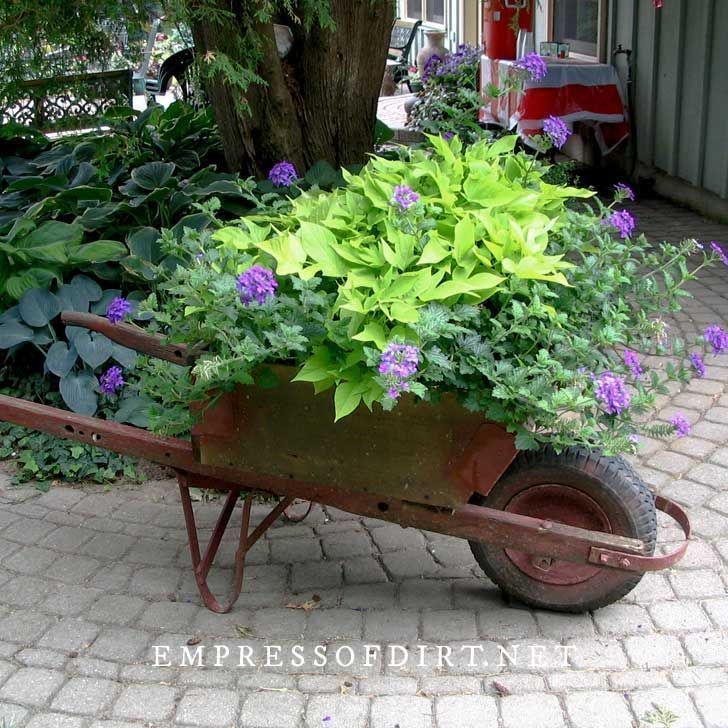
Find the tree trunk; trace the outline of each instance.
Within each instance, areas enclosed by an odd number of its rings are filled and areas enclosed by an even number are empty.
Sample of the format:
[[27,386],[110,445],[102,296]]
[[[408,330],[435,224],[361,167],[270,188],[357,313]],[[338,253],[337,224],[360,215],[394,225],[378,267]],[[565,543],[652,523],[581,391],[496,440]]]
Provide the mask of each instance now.
[[[325,160],[336,166],[362,162],[372,147],[378,95],[383,76],[393,16],[393,3],[388,0],[331,0],[331,12],[336,29],[325,29],[315,25],[307,33],[302,22],[289,22],[294,33],[293,47],[284,59],[279,58],[272,23],[257,26],[256,34],[263,39],[262,58],[256,71],[266,84],[251,84],[245,97],[219,74],[207,80],[206,86],[223,140],[227,162],[231,170],[264,177],[275,163],[284,159],[293,162],[301,173],[318,160]],[[192,22],[197,53],[202,62],[221,53],[240,61],[240,34],[242,26],[234,23],[216,24],[203,18]],[[241,19],[246,0],[235,2],[219,0],[224,9],[232,8]]]

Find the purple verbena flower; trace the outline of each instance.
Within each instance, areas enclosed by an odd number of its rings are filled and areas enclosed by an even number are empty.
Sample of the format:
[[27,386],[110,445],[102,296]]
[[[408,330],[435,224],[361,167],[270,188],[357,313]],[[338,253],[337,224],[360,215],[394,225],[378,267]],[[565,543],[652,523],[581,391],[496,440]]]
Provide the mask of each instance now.
[[277,187],[290,187],[298,178],[298,174],[294,165],[287,161],[281,161],[274,165],[271,169],[268,175],[268,179]]
[[115,394],[124,387],[126,383],[123,377],[122,369],[118,366],[111,366],[99,379],[100,389],[102,393],[110,396]]
[[675,434],[679,437],[684,437],[690,434],[691,429],[691,425],[683,415],[677,412],[669,421],[671,425],[675,428]]
[[268,298],[275,296],[278,283],[273,272],[265,267],[256,264],[238,276],[236,287],[240,295],[241,302],[247,307],[254,301],[260,304],[264,304]]
[[408,379],[416,374],[419,366],[420,358],[420,351],[418,347],[411,345],[395,343],[390,343],[381,355],[378,370],[385,378],[387,386],[387,396],[392,399],[397,399],[403,391],[409,391],[410,385]]
[[399,206],[402,211],[406,211],[418,202],[420,198],[419,194],[415,192],[412,188],[406,185],[399,185],[394,188],[394,192],[390,202],[393,205]]
[[519,60],[515,62],[514,66],[525,73],[530,80],[539,81],[543,79],[547,74],[548,70],[545,60],[537,52],[530,52]]
[[704,333],[704,340],[712,346],[713,354],[721,354],[728,349],[728,334],[719,326],[714,325],[707,327]]
[[131,313],[133,309],[132,303],[124,297],[115,297],[107,307],[106,316],[111,323],[115,325],[121,323],[127,315]]
[[702,379],[705,375],[706,371],[705,365],[701,356],[697,353],[691,353],[690,358],[691,362],[695,370],[698,377]]
[[427,81],[430,77],[436,70],[439,65],[442,61],[442,57],[437,54],[433,54],[425,63],[422,74],[421,79],[423,83]]
[[557,149],[563,148],[569,138],[571,133],[565,123],[557,117],[549,116],[543,123],[543,130],[544,134]]
[[640,363],[638,353],[632,350],[625,350],[623,357],[625,365],[630,369],[634,377],[638,379],[645,373]]
[[597,378],[595,378],[595,396],[598,401],[602,403],[609,414],[618,415],[624,410],[628,408],[631,402],[631,395],[622,377],[619,376],[610,371],[605,371]]
[[638,444],[640,441],[640,439],[638,435],[634,433],[631,434],[627,436],[630,443],[634,444]]
[[715,253],[726,266],[728,266],[728,255],[720,245],[716,241],[712,241],[710,245],[711,250]]
[[631,201],[636,201],[636,196],[634,191],[629,185],[620,182],[614,185],[615,192],[618,199],[628,199]]
[[447,141],[448,141],[452,140],[455,135],[453,131],[448,131],[443,134],[443,138]]
[[626,210],[614,211],[607,219],[602,221],[603,224],[611,226],[618,231],[623,239],[629,238],[634,230],[636,225],[635,218]]

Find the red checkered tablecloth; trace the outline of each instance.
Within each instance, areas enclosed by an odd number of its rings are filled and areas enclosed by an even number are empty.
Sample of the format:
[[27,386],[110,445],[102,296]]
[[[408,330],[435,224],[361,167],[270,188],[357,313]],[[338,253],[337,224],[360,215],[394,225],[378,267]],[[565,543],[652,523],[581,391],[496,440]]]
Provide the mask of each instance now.
[[[550,116],[558,117],[572,128],[574,122],[585,122],[594,125],[596,138],[603,154],[607,154],[629,135],[628,114],[620,80],[615,68],[611,65],[565,60],[548,59],[548,74],[540,81],[527,81],[521,91],[504,94],[496,99],[485,98],[480,114],[480,121],[498,124],[508,129],[516,129],[528,144],[529,137],[540,132],[544,120]],[[484,91],[490,83],[502,89],[508,77],[514,73],[514,61],[493,59],[483,56],[481,60],[481,87]]]

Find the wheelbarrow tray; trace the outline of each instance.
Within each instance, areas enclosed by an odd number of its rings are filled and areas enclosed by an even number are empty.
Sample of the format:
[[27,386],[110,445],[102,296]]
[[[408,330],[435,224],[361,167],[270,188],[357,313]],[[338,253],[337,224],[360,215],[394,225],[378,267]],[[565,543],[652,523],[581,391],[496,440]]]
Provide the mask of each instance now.
[[193,450],[198,461],[204,466],[226,467],[294,481],[312,481],[348,492],[358,492],[443,507],[454,507],[468,502],[476,491],[484,495],[508,467],[516,454],[513,437],[498,425],[484,422],[482,415],[465,410],[450,393],[433,405],[406,394],[392,411],[385,411],[376,403],[371,411],[363,406],[336,423],[332,390],[315,396],[310,382],[291,382],[297,369],[283,365],[271,367],[280,386],[265,389],[244,385],[224,395],[205,411],[201,422],[193,429]]
[[[677,504],[659,496],[654,498],[655,507],[671,516],[683,530],[687,539],[671,552],[655,555],[644,541],[604,531],[576,527],[539,513],[528,515],[488,506],[488,496],[516,455],[513,439],[504,429],[464,409],[449,395],[436,404],[418,403],[406,396],[393,412],[359,410],[336,424],[331,393],[314,397],[309,384],[292,382],[293,368],[276,367],[281,386],[271,389],[241,387],[223,397],[204,413],[191,441],[160,436],[139,428],[0,395],[0,420],[170,466],[177,474],[195,578],[205,606],[216,612],[229,612],[241,592],[246,554],[281,514],[298,498],[358,514],[466,539],[501,549],[514,549],[530,555],[635,574],[667,568],[684,556],[690,535],[689,518]],[[117,343],[176,364],[193,365],[200,353],[183,345],[171,345],[128,324],[112,325],[108,320],[90,314],[63,313],[63,322],[102,333]],[[207,578],[239,497],[244,497],[231,594],[225,602],[219,602],[209,589]],[[208,545],[201,551],[190,490],[193,486],[228,492]],[[256,527],[251,529],[251,507],[257,491],[280,497],[280,501]]]

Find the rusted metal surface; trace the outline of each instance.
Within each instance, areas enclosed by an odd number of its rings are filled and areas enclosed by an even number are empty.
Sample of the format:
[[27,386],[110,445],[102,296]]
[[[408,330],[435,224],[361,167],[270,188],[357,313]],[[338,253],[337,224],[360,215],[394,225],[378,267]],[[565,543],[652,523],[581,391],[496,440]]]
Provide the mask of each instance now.
[[123,323],[113,324],[106,318],[92,314],[75,312],[64,312],[61,316],[63,322],[68,325],[82,327],[102,334],[117,343],[145,354],[181,365],[193,365],[200,353],[200,350],[191,348],[184,344],[166,344],[163,337],[150,334],[133,325]]
[[619,551],[596,547],[592,548],[589,557],[589,561],[602,567],[609,567],[627,571],[642,572],[662,570],[672,566],[682,559],[686,552],[691,535],[691,528],[688,515],[678,504],[661,496],[656,496],[655,501],[657,509],[669,516],[678,523],[683,531],[685,539],[676,549],[662,555],[648,556],[637,555],[631,556]]
[[202,422],[193,431],[193,444],[197,458],[205,465],[249,470],[267,476],[296,480],[311,480],[346,491],[383,495],[431,505],[451,507],[467,503],[474,492],[487,493],[517,454],[512,437],[501,426],[483,422],[482,415],[466,411],[453,396],[446,395],[435,405],[404,396],[393,412],[360,408],[340,422],[334,422],[333,392],[326,392],[314,397],[310,383],[289,382],[296,370],[291,367],[273,367],[281,385],[271,389],[243,387],[220,398],[216,404],[205,412]]
[[289,505],[293,499],[287,496],[281,500],[251,534],[249,534],[251,508],[254,492],[247,492],[244,501],[237,549],[235,555],[232,588],[225,602],[220,602],[212,592],[208,584],[208,576],[224,534],[227,528],[236,503],[243,489],[239,486],[229,491],[205,552],[201,554],[198,532],[192,502],[189,491],[190,487],[209,487],[204,478],[190,478],[188,473],[178,472],[178,479],[193,569],[198,590],[206,607],[215,613],[228,613],[237,601],[242,589],[246,556],[248,552]]

